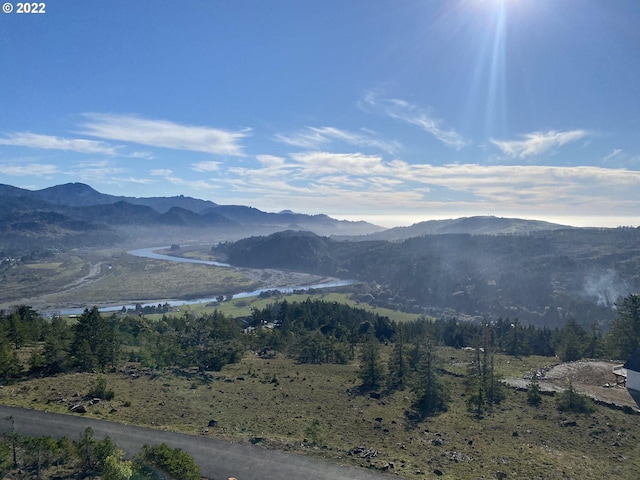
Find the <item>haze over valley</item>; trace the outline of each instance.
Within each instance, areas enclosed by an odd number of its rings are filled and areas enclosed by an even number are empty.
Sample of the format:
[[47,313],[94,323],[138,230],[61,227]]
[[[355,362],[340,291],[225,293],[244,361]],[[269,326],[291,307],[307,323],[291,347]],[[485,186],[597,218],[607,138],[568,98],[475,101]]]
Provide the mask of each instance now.
[[[441,317],[456,317],[472,320],[514,317],[525,323],[557,327],[573,317],[586,326],[595,323],[606,329],[615,314],[615,302],[640,288],[639,259],[640,231],[636,228],[578,228],[546,222],[498,217],[476,217],[422,222],[411,226],[387,229],[363,222],[338,221],[325,215],[307,215],[287,212],[269,213],[247,206],[227,206],[183,196],[146,198],[104,195],[85,184],[73,183],[35,191],[0,185],[2,236],[3,275],[8,281],[0,303],[6,307],[45,294],[38,304],[52,310],[72,307],[212,297],[263,288],[278,288],[311,285],[325,279],[348,279],[356,282],[349,289],[357,300],[410,313]],[[214,268],[203,265],[171,265],[166,261],[136,258],[124,252],[134,247],[160,247],[177,246],[171,255],[224,261],[237,269]],[[162,265],[163,275],[181,277],[170,281],[161,276],[153,282],[147,272],[151,263]],[[56,292],[57,286],[66,286],[65,292]],[[224,272],[219,279],[213,272]]]

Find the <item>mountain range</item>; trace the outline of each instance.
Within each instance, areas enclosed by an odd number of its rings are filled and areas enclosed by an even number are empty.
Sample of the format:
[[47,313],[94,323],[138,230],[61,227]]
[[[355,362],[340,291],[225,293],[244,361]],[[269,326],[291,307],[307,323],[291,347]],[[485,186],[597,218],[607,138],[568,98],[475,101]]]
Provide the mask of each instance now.
[[252,207],[237,205],[222,205],[209,201],[182,196],[166,197],[149,197],[117,196],[100,193],[88,185],[80,183],[69,183],[34,191],[0,184],[0,247],[11,245],[25,245],[62,242],[69,245],[85,245],[96,240],[90,233],[98,231],[102,232],[99,244],[108,244],[129,240],[136,236],[173,238],[178,237],[188,238],[217,235],[226,238],[239,238],[250,235],[267,234],[286,229],[311,231],[321,235],[364,235],[384,230],[383,228],[366,222],[337,220],[325,215],[308,215],[285,211],[278,213],[265,212]]

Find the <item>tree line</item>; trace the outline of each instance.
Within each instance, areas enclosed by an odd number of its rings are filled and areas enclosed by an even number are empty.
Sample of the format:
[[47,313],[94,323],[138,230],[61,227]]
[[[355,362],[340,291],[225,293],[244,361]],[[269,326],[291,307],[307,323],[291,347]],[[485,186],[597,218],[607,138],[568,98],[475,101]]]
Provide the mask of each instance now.
[[[552,329],[521,324],[518,319],[500,318],[494,321],[467,322],[454,319],[428,320],[424,318],[400,323],[373,312],[339,303],[308,299],[301,302],[277,301],[243,319],[235,319],[218,312],[198,316],[188,311],[180,315],[164,315],[156,321],[142,316],[103,316],[97,308],[87,309],[73,324],[59,317],[45,320],[28,306],[20,306],[0,314],[0,376],[6,383],[26,375],[47,375],[70,371],[114,371],[125,362],[135,362],[154,368],[196,368],[202,372],[220,370],[225,364],[237,362],[248,349],[264,354],[279,352],[304,363],[347,363],[358,361],[362,392],[381,392],[407,389],[413,393],[415,414],[420,418],[446,409],[449,395],[442,364],[436,353],[436,346],[473,347],[477,355],[466,376],[468,406],[479,417],[504,398],[502,383],[494,370],[494,354],[501,353],[516,356],[536,355],[557,356],[565,362],[585,358],[616,358],[624,360],[640,347],[640,295],[630,295],[617,305],[617,316],[607,333],[603,334],[594,326],[588,331],[572,318],[561,328]],[[30,352],[26,365],[17,354],[26,346]]]
[[[489,334],[493,352],[518,356],[534,355],[557,356],[565,362],[585,358],[608,358],[627,359],[640,345],[640,296],[631,294],[617,304],[617,315],[606,333],[601,332],[596,324],[586,328],[574,319],[569,319],[562,328],[553,329],[522,324],[518,319],[500,318],[494,321],[470,322],[453,318],[433,320],[422,318],[415,321],[398,323],[376,313],[344,304],[309,299],[299,302],[277,301],[243,319],[234,319],[217,311],[199,316],[187,311],[179,315],[164,315],[158,320],[150,320],[143,316],[102,315],[96,307],[86,310],[72,323],[58,316],[46,320],[29,306],[21,305],[10,311],[0,312],[0,378],[6,381],[28,373],[53,374],[71,370],[104,372],[114,370],[124,361],[135,361],[151,367],[196,367],[202,371],[214,371],[239,360],[246,349],[283,352],[303,363],[347,363],[353,360],[357,351],[371,339],[379,343],[417,345],[427,340],[434,345],[461,347],[482,345]],[[30,346],[28,362],[20,361],[18,354],[26,346]]]

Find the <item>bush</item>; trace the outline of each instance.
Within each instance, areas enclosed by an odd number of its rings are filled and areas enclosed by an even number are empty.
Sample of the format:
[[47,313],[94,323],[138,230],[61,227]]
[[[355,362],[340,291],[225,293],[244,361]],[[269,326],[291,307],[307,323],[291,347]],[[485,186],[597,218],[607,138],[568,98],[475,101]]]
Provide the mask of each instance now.
[[115,395],[113,390],[108,390],[107,379],[103,376],[99,376],[89,392],[89,396],[99,398],[105,400],[112,400]]
[[201,480],[201,470],[192,457],[186,452],[178,448],[172,449],[166,444],[150,446],[145,444],[142,449],[142,460],[149,463],[165,472],[173,478],[178,478],[182,480]]
[[559,411],[579,413],[591,413],[595,410],[595,406],[592,400],[586,396],[576,392],[570,381],[569,387],[566,391],[562,393],[558,399],[557,407]]
[[535,377],[535,373],[528,387],[527,396],[527,401],[529,405],[537,407],[541,404],[542,400],[539,383],[536,376]]

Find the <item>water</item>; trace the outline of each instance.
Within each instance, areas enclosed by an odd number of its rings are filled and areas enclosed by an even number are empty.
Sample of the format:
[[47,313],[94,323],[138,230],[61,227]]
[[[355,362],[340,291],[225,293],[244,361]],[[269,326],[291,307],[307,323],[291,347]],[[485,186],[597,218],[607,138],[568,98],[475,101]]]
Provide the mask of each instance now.
[[[168,247],[151,247],[128,251],[127,253],[135,256],[153,259],[171,261],[182,263],[187,263],[202,264],[235,269],[239,268],[226,263],[172,256],[156,253],[155,250],[160,250]],[[259,289],[248,292],[235,293],[232,298],[243,298],[257,296],[264,292],[276,290],[285,293],[292,293],[299,290],[327,288],[345,286],[353,284],[354,280],[337,280],[314,284],[304,285],[289,287],[267,288]],[[218,294],[214,296],[189,300],[167,299],[162,299],[147,303],[139,303],[142,307],[168,303],[172,306],[184,306],[217,301]],[[105,307],[98,309],[102,312],[111,312],[120,311],[123,306],[127,309],[135,309],[137,304],[123,304]],[[62,315],[78,315],[84,312],[85,308],[77,308],[75,309],[67,309],[58,311]]]

